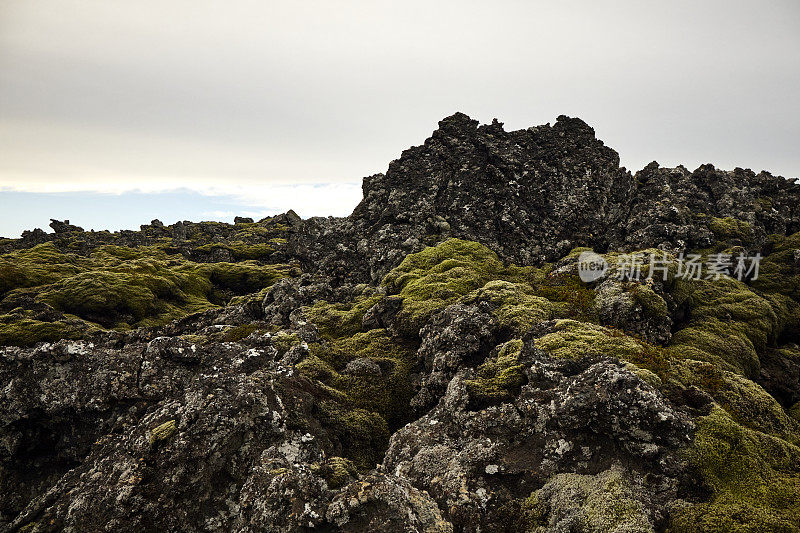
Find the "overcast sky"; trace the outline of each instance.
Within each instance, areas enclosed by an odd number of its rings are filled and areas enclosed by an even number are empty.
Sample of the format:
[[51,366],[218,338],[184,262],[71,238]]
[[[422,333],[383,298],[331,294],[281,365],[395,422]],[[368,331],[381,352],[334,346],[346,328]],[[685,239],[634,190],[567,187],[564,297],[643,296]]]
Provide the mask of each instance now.
[[[620,153],[622,164],[635,171],[654,159],[667,166],[713,163],[722,168],[747,167],[792,177],[800,176],[800,7],[799,1],[500,1],[304,2],[169,0],[0,0],[0,187],[6,191],[107,193],[187,190],[223,196],[259,213],[293,207],[303,215],[348,214],[358,200],[360,177],[381,171],[408,146],[421,143],[443,117],[460,110],[485,123],[496,117],[510,130],[553,121],[560,114],[579,116],[595,128],[599,137]],[[0,235],[29,211],[6,193]]]

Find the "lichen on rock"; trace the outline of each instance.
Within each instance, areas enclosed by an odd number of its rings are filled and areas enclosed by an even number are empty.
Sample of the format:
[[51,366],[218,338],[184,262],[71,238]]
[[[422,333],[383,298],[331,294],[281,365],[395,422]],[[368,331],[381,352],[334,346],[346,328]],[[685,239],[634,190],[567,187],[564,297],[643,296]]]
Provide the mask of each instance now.
[[[631,175],[584,121],[562,115],[552,124],[509,132],[498,121],[483,126],[461,113],[445,118],[425,144],[407,150],[382,173],[364,178],[364,198],[349,217],[301,219],[294,211],[257,221],[145,223],[139,231],[87,232],[65,220],[50,223],[55,232],[28,231],[19,239],[0,239],[0,530],[17,531],[518,531],[800,531],[800,185],[762,171],[647,167]],[[759,275],[685,279],[678,275],[679,254],[762,254]],[[609,267],[595,280],[583,281],[578,258],[593,249]],[[625,269],[631,253],[642,257],[641,279]],[[648,266],[654,257],[665,258],[665,273]]]

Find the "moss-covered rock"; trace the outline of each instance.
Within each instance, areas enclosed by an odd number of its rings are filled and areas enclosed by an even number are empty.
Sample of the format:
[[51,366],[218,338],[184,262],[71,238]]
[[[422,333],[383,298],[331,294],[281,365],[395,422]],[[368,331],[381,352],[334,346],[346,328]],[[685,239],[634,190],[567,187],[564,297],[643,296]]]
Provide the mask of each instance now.
[[644,350],[642,343],[615,330],[587,322],[582,322],[570,319],[563,319],[556,322],[548,333],[536,339],[536,346],[547,352],[554,357],[563,358],[598,357],[615,357],[622,360],[629,361],[636,361]]
[[772,247],[772,251],[761,260],[758,278],[752,281],[752,286],[766,295],[780,311],[780,316],[783,320],[782,333],[788,338],[796,342],[800,341],[800,261],[800,232],[787,237],[775,235],[771,237],[766,247]]
[[358,472],[356,466],[351,460],[341,457],[331,457],[320,465],[320,475],[327,481],[329,488],[339,488],[358,476]]
[[407,256],[400,265],[387,274],[382,283],[393,294],[399,294],[403,299],[403,306],[397,317],[404,333],[415,336],[434,312],[454,302],[459,298],[482,287],[488,282],[502,277],[504,270],[503,265],[495,253],[478,243],[454,239],[450,239],[440,244]]
[[689,323],[674,334],[671,343],[671,350],[687,358],[707,361],[750,378],[757,377],[760,366],[757,354],[779,333],[780,320],[771,302],[758,294],[742,282],[724,276],[717,280],[694,280],[695,287],[689,298]]
[[378,296],[358,297],[354,302],[336,303],[318,302],[305,309],[306,316],[315,324],[322,334],[331,337],[341,337],[353,335],[361,330],[364,313],[379,300]]
[[320,421],[332,430],[339,442],[340,455],[352,461],[355,466],[363,471],[373,468],[380,462],[382,455],[388,444],[389,436],[389,429],[384,419],[376,413],[358,408],[345,408],[340,403],[329,402],[321,405],[320,414]]
[[478,243],[454,239],[450,239],[442,243],[406,257],[404,261],[384,278],[383,284],[391,294],[398,294],[404,301],[396,321],[402,335],[415,336],[435,312],[458,301],[466,304],[484,301],[490,304],[501,325],[513,335],[520,335],[536,323],[550,318],[583,317],[589,316],[594,293],[581,282],[576,273],[553,273],[550,265],[539,269],[503,264],[495,253]]
[[327,345],[311,345],[311,354],[297,365],[298,371],[340,392],[348,405],[377,413],[393,428],[402,423],[409,414],[408,407],[413,391],[411,372],[416,362],[414,346],[403,340],[393,336],[383,329],[375,329],[348,337],[330,339]]
[[638,499],[635,491],[624,477],[622,468],[615,467],[593,476],[570,473],[558,474],[552,477],[543,488],[535,492],[526,503],[526,508],[529,509],[530,531],[534,533],[543,533],[547,531],[582,531],[594,533],[650,533],[654,530],[643,504]]
[[159,442],[169,440],[177,431],[176,421],[173,419],[159,425],[152,429],[149,440],[150,444],[153,445]]
[[27,317],[22,314],[0,314],[0,345],[9,345],[25,347],[32,346],[39,342],[52,342],[62,339],[78,339],[94,328],[78,320],[69,320],[43,321]]
[[523,345],[523,341],[519,339],[514,339],[502,345],[495,355],[482,363],[476,370],[474,378],[465,380],[464,382],[469,394],[471,403],[476,407],[482,407],[511,399],[518,393],[520,388],[525,382],[525,377],[524,373],[525,365],[520,362],[520,355]]
[[0,335],[0,343],[22,345],[73,337],[75,332],[97,327],[123,329],[146,326],[159,326],[186,315],[228,302],[232,297],[260,291],[287,274],[288,268],[282,265],[264,265],[254,262],[196,264],[178,255],[170,255],[161,247],[154,245],[134,248],[114,245],[100,246],[87,255],[64,254],[51,242],[28,249],[16,251],[0,256],[0,304],[7,308],[17,305],[49,306],[56,312],[79,318],[86,322],[84,329],[69,325],[62,320],[22,313],[4,315]]
[[507,330],[513,335],[522,336],[533,326],[538,323],[553,318],[556,306],[546,298],[536,295],[536,289],[528,283],[515,283],[503,280],[494,280],[487,283],[479,289],[470,293],[462,299],[463,303],[469,304],[479,302],[486,302],[490,303],[501,327]]
[[679,511],[673,519],[672,530],[684,532],[755,531],[799,531],[798,518],[800,514],[800,448],[779,438],[743,427],[722,409],[717,407],[709,415],[699,419],[697,433],[686,455],[690,468],[697,473],[712,493],[710,501],[689,506]]
[[715,217],[711,217],[708,223],[708,226],[712,233],[720,240],[735,240],[742,243],[751,243],[754,235],[752,226],[747,222],[730,217],[719,218]]
[[667,381],[677,379],[683,388],[694,387],[708,394],[738,423],[746,427],[793,441],[798,438],[794,434],[798,428],[774,397],[769,394],[758,384],[734,372],[724,370],[715,364],[689,359],[674,362],[665,378]]

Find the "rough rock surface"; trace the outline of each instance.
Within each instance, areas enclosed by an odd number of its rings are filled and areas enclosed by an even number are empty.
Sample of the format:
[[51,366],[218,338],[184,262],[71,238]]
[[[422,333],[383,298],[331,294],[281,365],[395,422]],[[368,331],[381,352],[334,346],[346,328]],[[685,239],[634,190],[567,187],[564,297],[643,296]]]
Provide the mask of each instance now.
[[[589,477],[598,476],[619,464],[624,465],[627,478],[649,477],[631,498],[640,503],[643,524],[663,526],[665,508],[678,498],[678,477],[681,470],[673,451],[689,441],[693,427],[687,417],[678,412],[655,390],[617,362],[584,360],[576,361],[553,360],[535,349],[525,349],[530,353],[523,357],[527,382],[511,402],[483,407],[473,405],[466,382],[471,376],[471,370],[462,370],[449,382],[447,392],[437,406],[421,418],[393,434],[383,465],[385,470],[410,479],[415,486],[422,487],[431,494],[459,530],[501,531],[508,529],[508,508],[515,498],[526,497],[558,473],[569,472]],[[575,527],[586,527],[579,519],[573,519]]]
[[[619,158],[582,120],[560,116],[556,123],[507,133],[497,121],[484,126],[458,113],[445,119],[425,144],[408,149],[381,174],[364,178],[364,198],[350,217],[301,219],[293,212],[256,221],[238,216],[234,224],[153,221],[135,232],[86,232],[66,221],[52,221],[53,234],[33,229],[18,239],[0,239],[0,531],[331,531],[488,532],[800,531],[800,185],[762,171],[647,167],[634,175],[619,166]],[[762,253],[760,277],[741,281],[726,276],[688,281],[676,275],[677,256],[682,251],[702,254]],[[669,253],[669,275],[645,280],[617,276],[621,251],[652,255],[657,248]],[[580,280],[577,259],[590,246],[612,265],[607,273],[589,284]]]
[[654,162],[634,175],[619,166],[619,155],[596,138],[594,130],[580,119],[560,116],[554,124],[507,132],[498,121],[484,126],[460,112],[439,122],[439,127],[423,145],[405,150],[386,172],[363,179],[364,199],[347,219],[310,219],[290,246],[305,264],[321,265],[332,275],[378,280],[408,253],[416,251],[444,236],[478,241],[496,251],[503,258],[521,265],[556,260],[577,246],[590,246],[599,251],[656,247],[682,250],[707,247],[715,238],[707,223],[713,218],[731,217],[752,227],[742,239],[750,244],[770,233],[794,233],[800,230],[800,186],[765,172],[756,174],[748,170],[721,171],[707,164],[690,173],[686,168],[664,169]]

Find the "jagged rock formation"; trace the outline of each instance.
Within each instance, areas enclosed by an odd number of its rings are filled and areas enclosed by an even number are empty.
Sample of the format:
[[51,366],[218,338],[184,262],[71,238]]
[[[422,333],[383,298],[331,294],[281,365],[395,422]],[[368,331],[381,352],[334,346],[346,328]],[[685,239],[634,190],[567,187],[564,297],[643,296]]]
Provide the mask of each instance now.
[[421,146],[410,148],[389,165],[388,172],[363,179],[364,199],[347,219],[311,219],[304,227],[292,250],[308,266],[322,264],[329,273],[377,281],[405,256],[449,236],[480,242],[496,251],[505,260],[521,264],[535,264],[558,259],[577,246],[589,246],[598,251],[660,247],[683,250],[708,247],[716,233],[730,231],[722,224],[714,224],[713,219],[730,217],[748,225],[744,235],[738,236],[746,244],[758,243],[767,234],[800,232],[800,186],[780,177],[739,169],[727,173],[707,164],[690,173],[685,168],[665,169],[653,163],[634,175],[619,166],[619,155],[596,138],[593,129],[579,119],[562,116],[553,124],[506,133],[499,122],[481,126],[460,112],[441,121],[438,130]]
[[[37,230],[0,242],[0,506],[1,531],[800,531],[800,185],[763,172],[648,167],[632,176],[583,121],[560,116],[555,124],[511,132],[457,114],[442,121],[430,139],[392,162],[386,174],[365,178],[363,200],[350,217],[302,220],[292,212],[256,222],[148,224],[138,232],[86,232],[68,222],[52,221],[53,234]],[[685,279],[678,274],[678,251],[703,255],[760,252],[763,256],[758,279]],[[625,250],[652,256],[665,251],[666,276],[644,280],[621,276]],[[610,268],[590,284],[580,280],[577,262],[583,245],[594,247]]]

